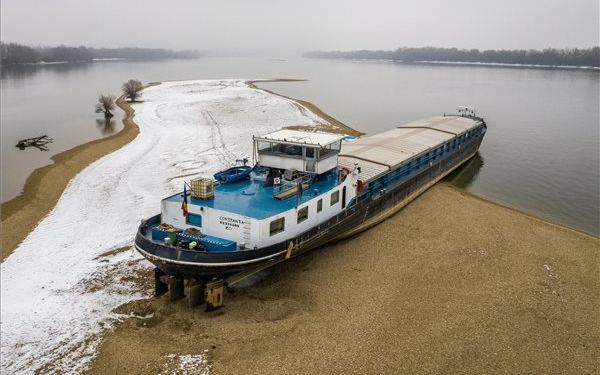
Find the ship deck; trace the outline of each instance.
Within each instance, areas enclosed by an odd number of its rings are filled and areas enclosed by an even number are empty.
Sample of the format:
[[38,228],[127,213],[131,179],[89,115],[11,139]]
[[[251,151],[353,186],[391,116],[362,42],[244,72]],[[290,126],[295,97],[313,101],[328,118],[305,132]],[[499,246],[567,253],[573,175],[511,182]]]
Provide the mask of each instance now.
[[[264,219],[291,209],[315,197],[315,195],[324,193],[334,188],[337,184],[337,176],[334,169],[315,178],[309,188],[303,191],[301,197],[296,193],[284,200],[274,198],[275,191],[273,187],[264,187],[264,181],[247,179],[232,183],[214,185],[214,198],[206,200],[195,198],[188,196],[188,205],[197,205],[234,213],[258,219]],[[164,199],[167,201],[182,202],[183,191]]]
[[[352,170],[355,165],[361,166],[361,181],[368,183],[402,164],[427,152],[449,140],[465,133],[479,124],[482,119],[459,116],[438,116],[406,124],[377,135],[360,138],[356,141],[343,143],[338,159],[338,165]],[[280,200],[275,197],[276,192],[273,187],[263,187],[264,181],[247,179],[232,183],[214,185],[214,199],[205,200],[188,197],[188,205],[196,205],[229,212],[261,220],[282,213],[334,188],[337,184],[336,170],[334,169],[316,177],[310,187],[306,188],[300,196],[294,192],[279,195],[288,197]],[[181,202],[183,196],[181,192],[164,200]]]
[[360,138],[353,142],[344,143],[338,158],[339,165],[349,168],[356,164],[361,165],[361,179],[366,183],[386,173],[390,170],[409,160],[427,152],[445,142],[462,134],[475,127],[480,123],[480,119],[451,115],[433,117],[405,124],[393,129],[374,135]]

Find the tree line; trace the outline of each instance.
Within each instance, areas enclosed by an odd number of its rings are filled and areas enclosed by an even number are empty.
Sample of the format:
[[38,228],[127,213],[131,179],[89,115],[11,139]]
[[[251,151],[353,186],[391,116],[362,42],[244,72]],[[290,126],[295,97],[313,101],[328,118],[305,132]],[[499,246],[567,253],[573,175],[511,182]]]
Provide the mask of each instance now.
[[551,48],[540,50],[488,50],[480,51],[476,49],[438,48],[434,47],[412,48],[405,47],[396,49],[395,51],[377,50],[337,51],[315,51],[303,53],[303,57],[316,58],[370,59],[378,59],[399,61],[411,63],[420,62],[480,63],[537,65],[556,66],[593,67],[600,67],[600,47],[596,46],[588,49],[580,49],[576,48],[560,49]]
[[82,46],[78,47],[69,47],[62,45],[55,47],[32,47],[14,43],[8,43],[0,42],[0,48],[1,64],[8,64],[30,63],[49,62],[84,62],[96,59],[184,59],[200,57],[200,53],[196,50],[175,51],[166,49],[134,48],[91,48]]

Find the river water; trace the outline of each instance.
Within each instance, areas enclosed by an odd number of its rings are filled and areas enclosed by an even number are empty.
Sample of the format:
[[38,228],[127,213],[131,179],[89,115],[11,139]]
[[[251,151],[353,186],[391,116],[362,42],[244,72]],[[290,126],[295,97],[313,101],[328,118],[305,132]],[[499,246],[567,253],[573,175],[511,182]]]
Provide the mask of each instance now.
[[[94,106],[100,93],[119,95],[122,83],[132,78],[144,83],[175,80],[242,78],[255,79],[298,79],[302,81],[260,83],[262,87],[284,95],[312,102],[330,115],[360,131],[370,134],[421,118],[455,112],[457,105],[472,105],[488,124],[488,132],[477,157],[448,179],[458,186],[484,198],[514,207],[561,224],[598,235],[600,231],[600,107],[600,71],[496,66],[423,64],[408,65],[386,61],[354,61],[298,58],[274,59],[255,57],[221,57],[192,60],[152,61],[99,61],[95,63],[39,65],[2,69],[1,86],[1,201],[7,201],[20,193],[27,177],[34,169],[51,163],[51,156],[83,143],[113,134],[122,128],[122,113],[118,109],[112,121],[106,124],[101,114],[94,113]],[[48,152],[32,148],[20,150],[14,146],[18,140],[46,134],[54,139]]]

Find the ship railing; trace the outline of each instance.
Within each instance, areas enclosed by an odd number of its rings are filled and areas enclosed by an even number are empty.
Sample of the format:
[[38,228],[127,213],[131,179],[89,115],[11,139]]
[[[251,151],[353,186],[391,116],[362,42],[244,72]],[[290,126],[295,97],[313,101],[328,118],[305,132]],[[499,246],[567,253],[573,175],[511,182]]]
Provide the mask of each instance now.
[[290,180],[286,179],[281,179],[280,184],[274,185],[274,192],[273,197],[279,199],[285,199],[300,193],[299,190],[300,189],[304,191],[309,188],[315,175],[308,173],[302,172],[297,174],[295,178]]
[[459,116],[473,119],[479,121],[483,121],[483,117],[477,116],[475,108],[468,106],[458,106],[457,109]]

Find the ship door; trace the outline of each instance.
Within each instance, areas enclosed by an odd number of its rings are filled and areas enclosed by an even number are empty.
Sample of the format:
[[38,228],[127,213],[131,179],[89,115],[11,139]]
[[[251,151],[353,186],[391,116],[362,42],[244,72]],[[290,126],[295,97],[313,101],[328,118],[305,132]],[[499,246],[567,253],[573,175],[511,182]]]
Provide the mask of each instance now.
[[346,205],[346,186],[344,186],[342,190],[342,200],[341,205],[342,203],[342,209],[344,209]]
[[316,163],[315,152],[315,148],[311,147],[305,147],[305,171],[313,173],[316,172]]

